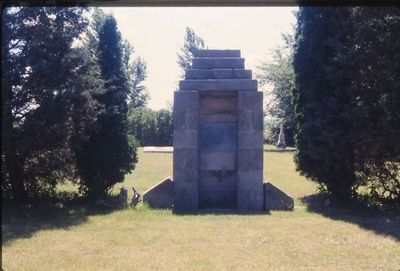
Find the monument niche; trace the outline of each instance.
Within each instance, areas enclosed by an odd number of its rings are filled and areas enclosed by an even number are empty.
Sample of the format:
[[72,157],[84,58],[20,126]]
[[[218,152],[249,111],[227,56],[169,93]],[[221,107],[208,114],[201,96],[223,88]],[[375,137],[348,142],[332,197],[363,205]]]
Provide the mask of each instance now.
[[263,183],[263,94],[257,90],[257,81],[252,79],[252,72],[244,68],[244,60],[241,56],[240,50],[199,50],[197,56],[193,58],[191,69],[186,70],[185,79],[181,81],[179,90],[174,93],[173,186],[173,207],[175,212],[188,212],[200,209],[234,209],[256,211],[264,210]]

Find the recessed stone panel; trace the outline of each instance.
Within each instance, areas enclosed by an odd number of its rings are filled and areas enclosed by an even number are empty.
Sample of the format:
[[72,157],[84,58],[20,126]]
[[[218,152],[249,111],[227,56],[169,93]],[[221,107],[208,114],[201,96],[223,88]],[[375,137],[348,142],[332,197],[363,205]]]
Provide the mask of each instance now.
[[237,148],[237,125],[233,123],[204,123],[200,125],[200,140],[199,144],[202,151],[235,151]]
[[257,81],[248,79],[227,79],[219,80],[215,79],[205,80],[189,80],[181,80],[179,84],[181,90],[187,90],[210,91],[257,91]]
[[226,189],[230,190],[232,189],[236,189],[237,185],[237,172],[234,170],[200,170],[200,174],[199,175],[201,182],[199,182],[199,189],[204,189],[208,190],[213,189]]
[[236,152],[221,152],[216,151],[214,152],[200,152],[200,169],[203,170],[236,170]]
[[218,190],[213,189],[209,190],[200,190],[199,199],[199,204],[201,208],[215,208],[222,209],[227,208],[231,209],[236,208],[236,190],[232,189],[233,190]]

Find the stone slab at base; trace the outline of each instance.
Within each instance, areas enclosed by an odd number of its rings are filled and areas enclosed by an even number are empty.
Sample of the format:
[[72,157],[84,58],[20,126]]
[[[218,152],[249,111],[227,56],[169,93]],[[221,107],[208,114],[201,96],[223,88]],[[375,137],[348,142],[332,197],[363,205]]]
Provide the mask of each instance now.
[[143,201],[147,203],[151,208],[157,208],[161,209],[172,208],[173,198],[173,183],[170,177],[168,177],[162,181],[154,186],[150,188],[144,193],[143,197]]
[[267,210],[293,210],[294,206],[294,202],[293,198],[289,196],[281,190],[275,186],[268,182],[263,184],[264,194],[264,208]]

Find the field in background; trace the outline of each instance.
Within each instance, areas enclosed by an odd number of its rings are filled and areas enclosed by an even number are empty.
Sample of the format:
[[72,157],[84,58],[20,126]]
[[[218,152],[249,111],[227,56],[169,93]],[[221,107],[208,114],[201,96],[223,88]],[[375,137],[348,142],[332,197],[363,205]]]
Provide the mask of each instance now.
[[[295,198],[294,212],[276,211],[263,215],[217,214],[173,215],[171,211],[151,210],[142,205],[134,209],[116,211],[101,209],[97,206],[68,205],[61,208],[51,208],[31,210],[16,214],[4,207],[2,230],[2,265],[5,270],[224,270],[400,270],[400,214],[352,209],[313,209],[303,203],[301,198],[316,193],[316,186],[297,173],[294,168],[292,151],[279,152],[272,146],[266,146],[264,154],[264,179],[271,182]],[[141,193],[164,178],[172,175],[172,153],[145,153],[139,149],[139,161],[134,172],[126,177],[125,187],[135,186]],[[71,191],[73,187],[65,185],[61,189]],[[113,191],[118,192],[119,185]]]

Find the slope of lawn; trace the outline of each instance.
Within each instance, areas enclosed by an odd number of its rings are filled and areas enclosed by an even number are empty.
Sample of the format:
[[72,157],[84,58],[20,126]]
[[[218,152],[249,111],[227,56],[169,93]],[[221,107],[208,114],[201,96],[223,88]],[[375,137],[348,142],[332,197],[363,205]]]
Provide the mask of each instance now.
[[[301,198],[315,193],[317,187],[295,171],[292,151],[276,152],[274,147],[267,146],[264,155],[264,179],[268,180],[295,198],[295,211],[274,211],[268,214],[248,215],[220,213],[214,214],[173,215],[170,210],[151,210],[144,206],[115,211],[76,203],[67,204],[63,207],[34,208],[18,212],[11,208],[3,207],[2,238],[2,266],[4,270],[208,270],[400,270],[400,214],[344,208],[313,209],[302,203]],[[125,187],[135,186],[141,193],[164,178],[172,175],[172,153],[145,153],[140,149],[138,163],[134,172],[126,177]],[[64,186],[64,190],[74,189]]]

